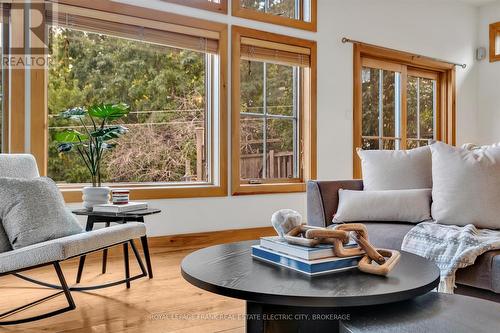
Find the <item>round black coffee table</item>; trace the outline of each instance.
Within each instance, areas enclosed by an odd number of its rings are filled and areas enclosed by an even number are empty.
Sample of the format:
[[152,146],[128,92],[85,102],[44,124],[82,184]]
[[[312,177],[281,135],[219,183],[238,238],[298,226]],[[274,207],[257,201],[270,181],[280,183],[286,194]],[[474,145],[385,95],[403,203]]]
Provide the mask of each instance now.
[[356,269],[322,276],[309,277],[294,271],[256,260],[251,257],[251,245],[259,244],[257,240],[213,246],[196,251],[185,257],[181,265],[183,277],[193,285],[211,292],[230,297],[247,300],[247,332],[313,330],[319,331],[325,329],[331,332],[338,331],[338,321],[348,315],[350,307],[358,307],[397,302],[422,295],[437,287],[439,280],[439,271],[436,265],[421,257],[402,251],[400,263],[385,277],[366,274]]

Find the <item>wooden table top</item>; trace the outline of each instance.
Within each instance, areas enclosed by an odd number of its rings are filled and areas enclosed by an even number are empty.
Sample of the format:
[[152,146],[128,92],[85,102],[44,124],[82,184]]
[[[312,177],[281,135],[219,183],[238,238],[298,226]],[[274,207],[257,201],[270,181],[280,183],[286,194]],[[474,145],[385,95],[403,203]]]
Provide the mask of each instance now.
[[259,244],[257,240],[213,246],[196,251],[185,257],[181,265],[182,275],[187,281],[200,288],[222,295],[260,303],[295,306],[324,307],[343,307],[372,305],[390,303],[410,299],[424,294],[437,287],[439,280],[439,269],[435,264],[422,257],[401,251],[401,259],[398,265],[385,277],[363,273],[356,269],[320,276],[310,277],[289,269],[260,261],[251,257],[251,245]]

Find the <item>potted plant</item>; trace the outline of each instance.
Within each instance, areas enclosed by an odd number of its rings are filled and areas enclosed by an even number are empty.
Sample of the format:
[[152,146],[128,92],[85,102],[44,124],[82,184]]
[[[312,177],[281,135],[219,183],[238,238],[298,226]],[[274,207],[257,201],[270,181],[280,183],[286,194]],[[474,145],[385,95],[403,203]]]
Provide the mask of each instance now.
[[60,132],[55,135],[55,141],[58,142],[58,151],[62,153],[77,152],[86,166],[90,173],[92,186],[87,186],[83,188],[83,206],[87,209],[91,211],[94,205],[108,203],[109,199],[110,188],[102,186],[101,172],[100,169],[105,150],[113,149],[116,145],[115,140],[127,132],[127,128],[119,125],[110,125],[111,122],[125,116],[129,113],[129,106],[123,103],[118,104],[101,104],[92,106],[87,109],[83,107],[78,107],[72,108],[60,113],[59,117],[65,119],[78,121],[81,131],[75,129],[71,129]]

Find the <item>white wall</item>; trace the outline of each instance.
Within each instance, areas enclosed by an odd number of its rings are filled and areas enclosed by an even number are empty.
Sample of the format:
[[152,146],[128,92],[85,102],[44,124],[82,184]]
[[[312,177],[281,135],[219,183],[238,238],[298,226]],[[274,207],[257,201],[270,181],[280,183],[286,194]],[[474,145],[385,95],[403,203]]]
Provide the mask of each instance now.
[[[438,3],[432,0],[422,0],[417,3],[404,0],[319,0],[319,13],[318,33],[314,33],[261,23],[174,5],[157,0],[118,0],[121,2],[194,16],[226,23],[242,25],[278,33],[317,40],[318,47],[318,175],[320,179],[352,178],[352,46],[340,43],[343,36],[384,46],[468,64],[467,70],[457,69],[458,105],[458,142],[474,141],[477,132],[476,95],[476,73],[473,57],[477,33],[477,9],[468,5],[449,3]],[[282,194],[237,197],[163,200],[151,201],[151,205],[163,209],[163,214],[151,217],[146,221],[150,235],[161,235],[268,226],[271,213],[280,208],[293,208],[305,215],[305,194]]]
[[[500,62],[490,63],[488,58],[478,64],[478,102],[480,135],[478,139],[480,143],[487,144],[500,141]],[[500,1],[480,7],[479,14],[478,45],[487,48],[489,53],[489,23],[500,22]]]

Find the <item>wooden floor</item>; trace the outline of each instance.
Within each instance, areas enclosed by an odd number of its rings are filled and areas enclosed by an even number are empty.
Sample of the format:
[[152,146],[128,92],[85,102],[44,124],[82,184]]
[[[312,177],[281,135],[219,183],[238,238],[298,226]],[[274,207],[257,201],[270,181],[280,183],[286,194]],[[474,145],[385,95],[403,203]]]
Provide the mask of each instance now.
[[[90,292],[74,292],[73,296],[77,306],[76,310],[36,322],[14,326],[0,327],[0,332],[74,332],[146,332],[150,333],[161,332],[244,332],[244,302],[208,293],[189,284],[180,275],[180,262],[191,250],[154,252],[152,258],[155,277],[151,280],[144,278],[132,282],[131,290],[122,285]],[[0,313],[49,294],[54,291],[38,287],[11,276],[0,277]],[[123,262],[121,256],[114,256],[109,259],[108,274],[100,275],[101,263],[98,257],[91,258],[86,264],[82,284],[91,283],[100,283],[123,278]],[[62,295],[39,306],[22,313],[21,315],[33,314],[63,306],[66,302]],[[35,278],[56,283],[55,271],[50,267],[30,271],[29,275]],[[63,269],[69,284],[74,284],[77,262],[73,260],[63,263]],[[140,272],[135,261],[131,260],[132,273]]]

